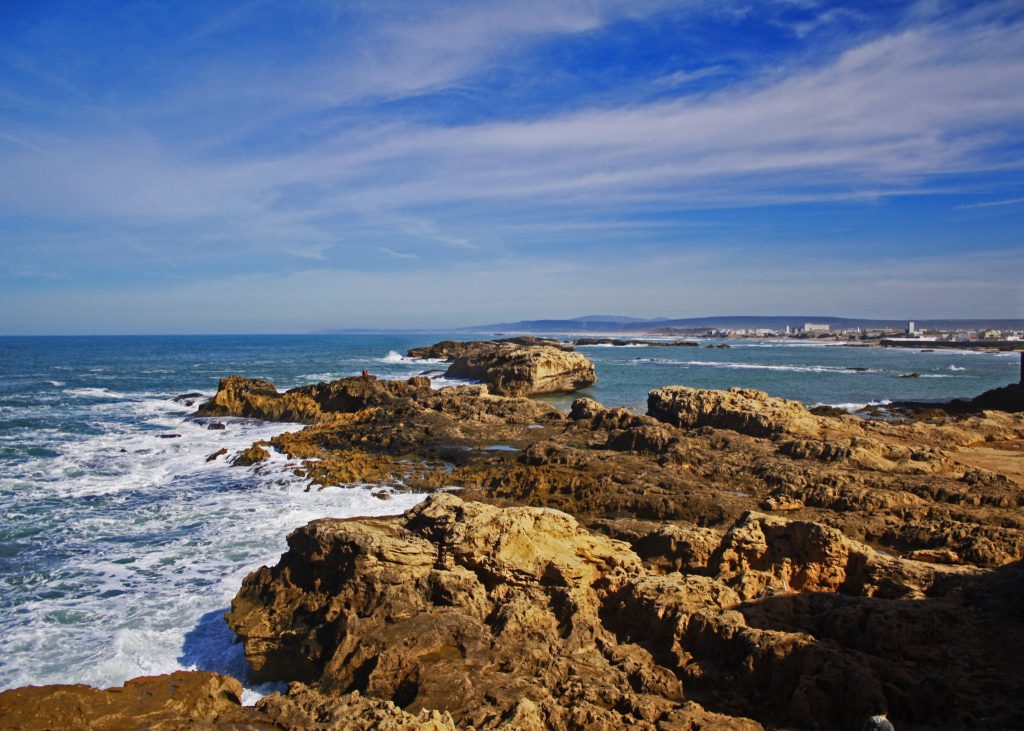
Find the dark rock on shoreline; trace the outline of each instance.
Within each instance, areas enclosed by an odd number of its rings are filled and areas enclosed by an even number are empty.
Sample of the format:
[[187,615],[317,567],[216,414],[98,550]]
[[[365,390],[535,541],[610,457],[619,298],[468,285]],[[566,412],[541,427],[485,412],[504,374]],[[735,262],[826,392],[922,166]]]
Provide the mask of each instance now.
[[880,410],[882,413],[907,414],[918,418],[937,415],[941,417],[952,415],[977,414],[986,411],[999,411],[1009,413],[1024,413],[1024,384],[1017,383],[987,391],[970,400],[957,399],[947,402],[919,402],[907,401],[895,402]]
[[176,403],[191,407],[200,400],[204,398],[204,394],[197,392],[189,392],[173,397],[172,401]]

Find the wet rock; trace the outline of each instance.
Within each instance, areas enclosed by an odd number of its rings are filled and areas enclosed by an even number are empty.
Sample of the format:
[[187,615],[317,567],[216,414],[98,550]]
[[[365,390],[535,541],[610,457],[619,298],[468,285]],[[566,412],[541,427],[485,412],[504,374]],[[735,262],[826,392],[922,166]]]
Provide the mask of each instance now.
[[206,426],[208,430],[226,430],[226,425],[222,422],[212,422]]
[[160,434],[158,438],[165,439],[169,439],[180,438],[182,434],[174,433],[168,433],[164,434]]
[[250,466],[266,460],[270,458],[270,452],[258,443],[238,453],[232,461],[232,466]]
[[191,392],[182,394],[172,397],[173,402],[190,407],[192,406],[200,400],[204,398],[204,394],[197,392]]
[[228,453],[227,448],[222,448],[211,454],[206,458],[206,462],[211,462],[215,460],[219,457]]

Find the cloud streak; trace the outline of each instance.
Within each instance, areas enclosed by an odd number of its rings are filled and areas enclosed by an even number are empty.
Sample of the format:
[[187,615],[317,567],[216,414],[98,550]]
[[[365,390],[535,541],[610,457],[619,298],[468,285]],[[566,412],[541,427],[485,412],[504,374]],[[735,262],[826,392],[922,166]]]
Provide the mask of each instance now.
[[[58,53],[50,59],[26,34],[0,58],[0,196],[0,260],[11,272],[148,278],[200,272],[204,281],[225,281],[209,271],[235,267],[240,276],[294,278],[304,271],[341,271],[376,277],[416,268],[436,275],[443,266],[470,267],[475,274],[547,252],[552,268],[565,274],[569,254],[621,266],[626,246],[657,260],[746,244],[782,219],[758,224],[749,210],[831,206],[830,212],[889,204],[907,211],[928,195],[946,199],[945,210],[985,208],[1012,216],[1024,163],[1024,17],[1008,3],[985,3],[967,10],[921,2],[883,25],[829,3],[772,5],[771,21],[783,24],[771,62],[706,50],[702,29],[739,33],[760,9],[740,4],[577,2],[516,1],[503,3],[311,3],[305,26],[291,31],[277,4],[255,2],[223,15],[192,10],[174,40],[157,39],[135,68],[105,68],[92,79]],[[640,71],[609,61],[646,42],[662,44],[663,58]],[[139,6],[128,4],[121,21],[132,30],[147,21]],[[301,39],[278,45],[258,41],[274,26]],[[990,301],[1021,307],[1005,287],[985,290]],[[134,78],[139,88],[109,87],[116,71]],[[551,276],[524,277],[521,285],[534,294]],[[921,283],[915,291],[939,307],[943,298]],[[189,73],[166,73],[161,63],[178,58]],[[743,287],[771,302],[771,290],[749,281]],[[45,33],[58,34],[67,19],[46,19]],[[818,249],[829,256],[841,245],[824,237]],[[1002,233],[985,250],[1012,245]],[[664,315],[673,304],[663,297],[655,309]],[[946,243],[951,262],[963,252]],[[566,300],[589,303],[582,290]],[[651,293],[640,277],[635,292]],[[809,278],[804,286],[827,297]],[[715,276],[729,276],[725,259]]]

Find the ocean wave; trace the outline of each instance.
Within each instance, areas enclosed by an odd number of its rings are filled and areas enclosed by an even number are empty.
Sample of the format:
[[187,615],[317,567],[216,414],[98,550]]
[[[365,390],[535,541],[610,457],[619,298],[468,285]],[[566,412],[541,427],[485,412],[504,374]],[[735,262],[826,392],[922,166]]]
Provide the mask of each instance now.
[[47,380],[46,383],[54,387],[60,387],[65,385],[65,382],[61,381],[53,380]]
[[76,388],[68,389],[63,392],[67,395],[78,398],[93,398],[116,399],[122,399],[127,398],[126,394],[109,389],[100,387],[85,387],[83,388]]
[[869,368],[862,370],[856,370],[852,367],[827,366],[823,365],[783,365],[761,364],[718,361],[680,360],[651,358],[627,361],[631,363],[652,363],[658,365],[673,365],[689,367],[699,367],[750,370],[763,370],[808,373],[838,373],[854,375],[859,375],[865,373],[883,373],[880,369]]
[[444,359],[430,358],[415,358],[403,355],[396,351],[390,350],[387,355],[376,359],[378,362],[390,364],[438,364],[448,362]]
[[829,406],[842,409],[852,413],[859,411],[870,406],[885,406],[889,405],[893,402],[887,399],[879,400],[861,403],[851,403],[847,402],[837,403],[821,403],[813,404],[810,408],[818,406]]
[[[287,532],[318,517],[397,514],[417,503],[423,495],[396,493],[386,503],[372,496],[370,488],[358,487],[306,492],[308,481],[293,474],[296,463],[272,449],[270,459],[248,468],[229,466],[229,456],[255,442],[302,425],[218,417],[228,428],[212,431],[206,428],[211,419],[187,419],[191,410],[167,399],[134,396],[88,408],[101,433],[73,435],[57,434],[39,440],[51,449],[47,456],[27,457],[0,473],[0,488],[6,497],[4,524],[20,526],[17,553],[8,560],[20,562],[18,586],[6,593],[5,602],[15,609],[0,616],[0,630],[6,648],[0,660],[0,688],[43,683],[86,683],[100,687],[117,685],[132,677],[192,668],[221,670],[246,681],[244,660],[220,616],[246,574],[261,564],[274,563],[284,549]],[[207,456],[225,447],[228,455],[206,462]]]
[[598,344],[581,344],[574,346],[577,348],[615,348],[619,349],[630,348],[634,348],[651,347],[647,344],[643,343],[633,343],[618,345],[607,343],[602,343]]
[[959,367],[953,364],[950,364],[947,368],[951,371],[964,371],[968,369],[964,367]]

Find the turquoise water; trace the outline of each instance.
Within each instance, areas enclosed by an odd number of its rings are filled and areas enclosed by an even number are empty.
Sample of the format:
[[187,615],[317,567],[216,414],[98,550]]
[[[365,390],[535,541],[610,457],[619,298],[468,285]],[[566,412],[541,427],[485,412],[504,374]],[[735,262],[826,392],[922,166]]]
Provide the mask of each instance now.
[[[207,430],[207,420],[186,420],[192,409],[170,399],[190,390],[213,394],[219,378],[231,372],[271,379],[281,388],[369,371],[382,377],[403,378],[443,366],[402,358],[407,348],[457,336],[450,333],[372,335],[37,338],[0,338],[0,647],[0,689],[32,683],[84,682],[107,687],[135,676],[192,667],[228,672],[244,679],[245,661],[221,617],[245,574],[260,565],[277,561],[288,531],[316,517],[395,513],[414,505],[421,496],[400,494],[383,503],[363,487],[307,492],[282,455],[253,468],[234,468],[205,458],[222,447],[232,451],[297,426],[227,418],[225,431]],[[595,362],[600,382],[583,393],[607,404],[643,408],[648,390],[671,383],[719,389],[738,384],[806,402],[854,405],[897,399],[929,400],[971,396],[1018,379],[1019,355],[869,349],[789,343],[734,341],[732,349],[590,347],[582,349]],[[573,396],[548,399],[566,408]]]

